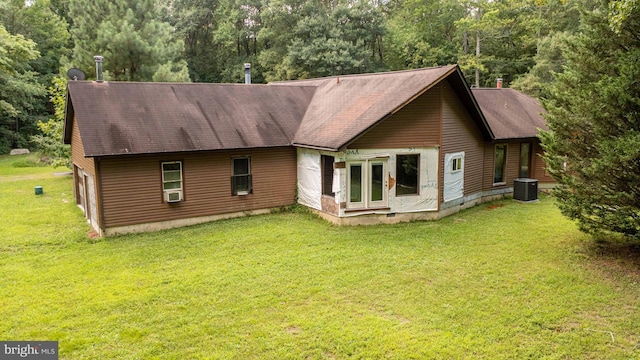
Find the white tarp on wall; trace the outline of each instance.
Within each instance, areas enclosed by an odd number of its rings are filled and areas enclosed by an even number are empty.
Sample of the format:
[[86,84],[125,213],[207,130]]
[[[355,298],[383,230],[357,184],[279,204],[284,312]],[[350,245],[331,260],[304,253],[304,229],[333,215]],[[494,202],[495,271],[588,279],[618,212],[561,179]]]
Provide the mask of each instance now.
[[298,187],[298,202],[303,205],[319,210],[322,210],[321,202],[322,190],[322,176],[321,169],[320,152],[309,149],[297,148],[297,165]]
[[[297,148],[298,195],[299,203],[315,209],[321,210],[322,184],[321,155],[334,156],[335,162],[363,161],[377,159],[386,159],[388,201],[388,209],[367,211],[347,212],[343,209],[339,209],[339,216],[355,216],[367,213],[394,213],[432,211],[438,211],[438,180],[439,152],[438,148],[432,148],[380,149],[360,149],[334,153],[302,148]],[[395,196],[396,158],[397,154],[418,154],[420,158],[419,194]],[[346,203],[348,194],[347,173],[348,165],[346,168],[334,169],[333,189],[336,203]]]
[[[443,196],[445,202],[457,199],[462,197],[464,192],[464,152],[459,152],[455,153],[449,153],[444,155],[444,173]],[[460,170],[454,170],[453,165],[454,159],[460,159],[461,162],[460,166]]]
[[[389,210],[375,211],[371,211],[377,213],[399,213],[429,211],[437,211],[438,207],[438,148],[431,148],[381,149],[360,149],[348,150],[342,153],[338,153],[336,161],[356,161],[373,159],[378,158],[387,158],[387,165],[389,181],[388,196]],[[420,174],[419,181],[419,194],[398,196],[395,195],[396,189],[394,185],[396,177],[396,155],[400,154],[406,155],[415,154],[420,155],[420,159],[419,170]],[[347,190],[346,169],[344,170],[345,175],[341,179],[343,192],[346,196]],[[356,216],[360,214],[366,213],[366,211],[362,212],[348,213],[341,209],[340,216]],[[346,201],[346,197],[340,201]]]

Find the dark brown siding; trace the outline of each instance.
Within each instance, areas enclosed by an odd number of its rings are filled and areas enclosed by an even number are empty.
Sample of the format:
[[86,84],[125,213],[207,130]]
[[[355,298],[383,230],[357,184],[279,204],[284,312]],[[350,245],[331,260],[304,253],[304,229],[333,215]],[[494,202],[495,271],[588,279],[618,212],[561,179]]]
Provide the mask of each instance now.
[[[515,179],[519,177],[519,173],[520,151],[522,142],[530,142],[530,140],[519,141],[515,140],[509,141],[497,141],[494,143],[487,143],[485,146],[485,155],[484,162],[485,166],[484,183],[484,190],[488,190],[512,187]],[[501,185],[493,185],[494,167],[494,150],[497,144],[507,144],[507,157],[505,167],[505,183]]]
[[540,182],[555,182],[555,180],[547,173],[546,168],[546,164],[541,157],[544,151],[542,147],[538,141],[534,141],[533,151],[534,153],[532,160],[532,167],[533,169],[532,178],[536,179]]
[[361,137],[348,146],[351,149],[395,148],[439,146],[439,139],[440,126],[440,84],[417,98],[399,111],[377,125],[371,129]]
[[80,135],[79,129],[77,123],[74,118],[71,139],[71,144],[72,162],[85,171],[95,176],[94,158],[85,158],[84,156],[85,154],[83,145],[81,140]]
[[[444,175],[443,171],[444,163],[444,154],[465,151],[464,168],[464,194],[465,196],[482,191],[484,144],[484,140],[481,131],[471,117],[448,82],[443,82],[443,92],[442,149],[440,156],[440,163],[439,167],[440,171],[439,180],[442,185],[444,182]],[[440,199],[443,199],[443,187],[440,185]]]
[[[294,148],[278,148],[274,149],[262,149],[141,156],[126,156],[103,158],[100,163],[105,227],[112,227],[205,216],[269,208],[293,204],[296,186],[296,152]],[[183,179],[184,201],[171,204],[164,202],[161,181],[161,162],[183,160]],[[231,158],[236,156],[250,156],[253,187],[253,193],[248,195],[231,196]]]

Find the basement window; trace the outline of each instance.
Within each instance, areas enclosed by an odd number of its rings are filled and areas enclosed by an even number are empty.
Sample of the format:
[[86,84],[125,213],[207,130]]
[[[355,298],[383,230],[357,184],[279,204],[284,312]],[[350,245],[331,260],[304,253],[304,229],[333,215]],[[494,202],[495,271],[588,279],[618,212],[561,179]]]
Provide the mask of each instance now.
[[414,195],[418,194],[419,174],[419,154],[413,155],[397,155],[396,162],[396,196],[407,195]]
[[252,178],[250,164],[250,157],[242,157],[240,158],[232,158],[232,174],[231,178],[232,188],[232,195],[247,195],[252,193]]

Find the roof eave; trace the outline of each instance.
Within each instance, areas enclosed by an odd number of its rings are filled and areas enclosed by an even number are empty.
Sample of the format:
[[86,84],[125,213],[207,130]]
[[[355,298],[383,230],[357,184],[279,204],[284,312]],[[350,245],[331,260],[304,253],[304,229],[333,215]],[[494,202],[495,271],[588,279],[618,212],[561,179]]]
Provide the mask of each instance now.
[[66,95],[65,100],[65,109],[63,131],[63,144],[71,144],[71,137],[72,133],[74,112],[71,99],[70,93],[67,85]]
[[292,144],[294,147],[311,149],[316,150],[327,151],[334,152],[338,152],[340,151],[340,147],[336,148],[334,148],[323,146],[313,145],[294,142]]

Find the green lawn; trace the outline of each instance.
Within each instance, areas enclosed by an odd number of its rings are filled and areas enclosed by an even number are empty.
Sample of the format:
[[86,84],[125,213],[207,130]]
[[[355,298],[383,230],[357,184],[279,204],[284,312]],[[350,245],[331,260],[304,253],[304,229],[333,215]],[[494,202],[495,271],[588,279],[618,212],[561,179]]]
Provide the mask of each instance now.
[[[507,200],[484,204],[436,222],[419,222],[389,226],[335,227],[303,211],[235,219],[157,233],[90,240],[85,220],[73,201],[71,177],[53,175],[57,170],[44,167],[13,168],[14,157],[0,157],[0,340],[59,340],[60,359],[343,359],[347,358],[436,359],[627,359],[640,357],[640,279],[637,248],[625,244],[596,246],[560,215],[550,197],[531,205]],[[35,185],[44,186],[44,195],[34,196]]]

